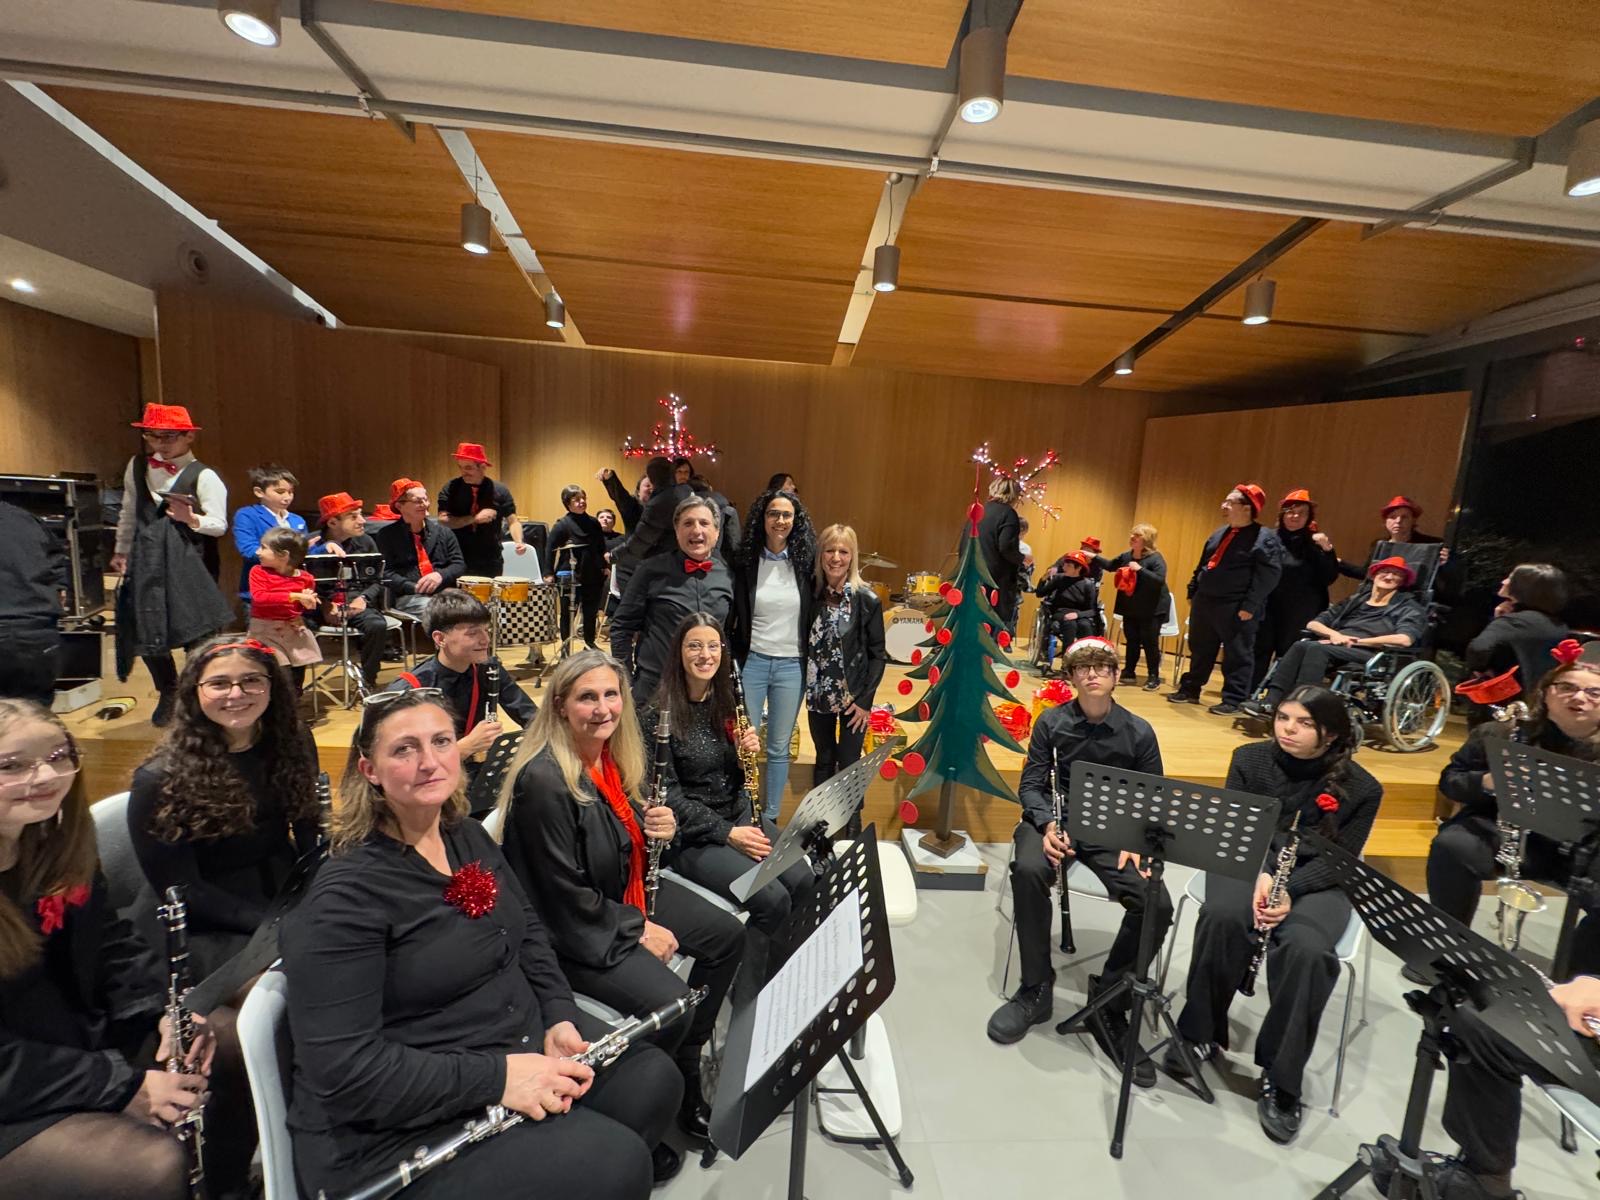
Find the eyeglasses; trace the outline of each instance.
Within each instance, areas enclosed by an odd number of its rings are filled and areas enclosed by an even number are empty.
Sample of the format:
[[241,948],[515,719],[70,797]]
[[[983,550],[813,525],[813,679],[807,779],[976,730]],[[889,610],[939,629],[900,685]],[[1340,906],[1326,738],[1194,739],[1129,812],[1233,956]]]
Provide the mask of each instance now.
[[775,523],[792,523],[795,519],[795,515],[791,512],[785,512],[769,510],[766,515],[766,519]]
[[385,690],[370,694],[362,699],[362,708],[361,729],[363,730],[370,714],[381,714],[384,707],[404,697],[410,696],[423,697],[443,702],[445,698],[443,690],[436,687],[418,687],[392,691]]
[[707,653],[720,654],[723,648],[722,642],[708,642],[691,641],[684,643],[684,649],[693,654]]
[[1600,687],[1585,687],[1566,681],[1558,681],[1549,685],[1549,690],[1559,697],[1566,699],[1574,698],[1580,694],[1592,702],[1600,703]]
[[71,740],[42,758],[30,760],[15,758],[0,761],[0,788],[24,786],[32,782],[41,768],[48,777],[58,778],[75,774],[80,770],[79,756],[75,745]]
[[1116,668],[1102,665],[1082,665],[1072,668],[1072,674],[1082,674],[1094,677],[1112,677],[1116,672]]
[[271,682],[270,677],[264,674],[253,674],[234,679],[219,677],[203,680],[199,685],[199,690],[214,699],[221,699],[229,696],[236,687],[246,696],[260,696],[269,690]]

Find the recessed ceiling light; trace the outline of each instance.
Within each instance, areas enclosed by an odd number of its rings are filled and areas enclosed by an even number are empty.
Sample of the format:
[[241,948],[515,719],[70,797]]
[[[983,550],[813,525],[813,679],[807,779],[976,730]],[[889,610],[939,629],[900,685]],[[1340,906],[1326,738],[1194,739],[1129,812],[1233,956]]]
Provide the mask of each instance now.
[[10,279],[10,285],[14,290],[24,293],[33,293],[37,290],[34,284],[28,280],[20,277]]
[[218,14],[228,29],[241,38],[255,45],[267,48],[277,47],[281,41],[281,23],[279,0],[218,0]]

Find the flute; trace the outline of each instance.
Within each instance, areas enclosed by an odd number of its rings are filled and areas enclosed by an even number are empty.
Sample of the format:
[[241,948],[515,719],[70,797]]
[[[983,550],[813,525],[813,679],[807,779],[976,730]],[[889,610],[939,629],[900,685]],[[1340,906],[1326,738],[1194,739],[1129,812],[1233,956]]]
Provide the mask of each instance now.
[[[163,1064],[169,1073],[190,1073],[187,1060],[195,1039],[195,1026],[187,1002],[194,983],[190,961],[186,906],[182,887],[172,886],[165,891],[166,902],[156,909],[165,929],[167,947],[169,980],[165,1009],[171,1049]],[[206,1196],[204,1154],[204,1116],[202,1107],[197,1103],[174,1124],[173,1130],[185,1148],[190,1196],[199,1200]]]
[[[667,789],[666,776],[671,754],[670,737],[670,708],[662,707],[656,729],[652,787],[646,808],[667,805]],[[643,885],[646,897],[645,915],[653,918],[656,898],[660,883],[660,865],[662,853],[670,839],[650,837],[648,841],[648,861]]]

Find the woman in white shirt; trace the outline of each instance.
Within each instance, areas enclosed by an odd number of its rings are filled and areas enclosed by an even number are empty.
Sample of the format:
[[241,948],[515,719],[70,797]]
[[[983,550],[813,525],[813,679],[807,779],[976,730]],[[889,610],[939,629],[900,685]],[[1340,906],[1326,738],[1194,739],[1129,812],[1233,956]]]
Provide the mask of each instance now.
[[766,766],[762,782],[765,816],[777,820],[790,767],[790,748],[804,692],[806,632],[811,624],[812,582],[815,559],[815,534],[804,506],[794,494],[769,488],[751,506],[735,568],[735,618],[731,632],[736,655],[741,665],[749,719],[758,727],[766,718]]

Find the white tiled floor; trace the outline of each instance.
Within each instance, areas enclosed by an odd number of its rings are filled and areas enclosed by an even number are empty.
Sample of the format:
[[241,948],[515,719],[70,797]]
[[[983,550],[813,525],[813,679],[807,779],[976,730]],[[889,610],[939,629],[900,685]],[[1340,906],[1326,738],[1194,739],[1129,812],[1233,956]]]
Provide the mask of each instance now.
[[[1005,846],[985,846],[989,885],[985,893],[922,891],[916,922],[894,931],[897,989],[883,1010],[895,1052],[905,1119],[899,1145],[917,1179],[911,1192],[903,1190],[883,1152],[831,1143],[811,1127],[806,1194],[813,1200],[885,1200],[908,1195],[927,1200],[1006,1200],[1022,1196],[1155,1197],[1167,1191],[1186,1200],[1311,1197],[1353,1159],[1359,1143],[1398,1129],[1412,1068],[1418,1023],[1403,1003],[1397,962],[1381,950],[1374,954],[1369,1026],[1350,1041],[1340,1118],[1328,1116],[1342,988],[1334,993],[1309,1071],[1311,1107],[1297,1143],[1285,1150],[1267,1141],[1255,1120],[1255,1070],[1250,1056],[1266,993],[1234,1005],[1236,1049],[1213,1079],[1218,1103],[1206,1106],[1163,1075],[1150,1092],[1135,1091],[1123,1160],[1112,1160],[1107,1147],[1116,1103],[1116,1074],[1086,1037],[1058,1038],[1050,1024],[1037,1027],[1017,1046],[999,1047],[985,1037],[985,1022],[996,1006],[1010,923],[993,906],[1004,877]],[[1575,1200],[1600,1196],[1595,1145],[1584,1140],[1575,1156],[1559,1150],[1555,1111],[1532,1089],[1527,1089],[1517,1184],[1533,1200]],[[724,1158],[704,1172],[694,1156],[661,1195],[672,1199],[775,1200],[786,1195],[790,1132],[784,1117],[738,1163]],[[1082,1001],[1085,977],[1105,954],[1119,909],[1082,900],[1073,907],[1078,956],[1070,962],[1057,954],[1056,1020]],[[1546,955],[1554,939],[1556,912],[1530,919],[1526,942]],[[1192,938],[1192,905],[1185,916],[1169,986],[1182,986]],[[1436,1121],[1445,1081],[1436,1079],[1428,1147],[1453,1152]],[[1175,866],[1167,874],[1175,898],[1190,872]],[[1350,1193],[1359,1200],[1377,1197],[1369,1182]],[[1480,929],[1493,909],[1487,901],[1480,909]]]

